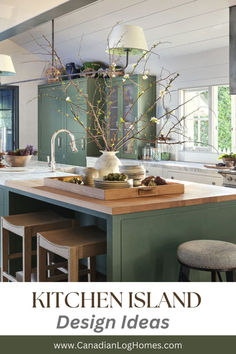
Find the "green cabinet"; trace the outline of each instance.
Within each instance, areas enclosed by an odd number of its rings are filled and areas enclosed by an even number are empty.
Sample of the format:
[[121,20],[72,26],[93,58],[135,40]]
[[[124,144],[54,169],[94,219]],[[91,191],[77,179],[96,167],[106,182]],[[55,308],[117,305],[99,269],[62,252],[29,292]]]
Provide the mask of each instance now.
[[[99,151],[97,147],[80,124],[72,118],[70,104],[65,100],[67,96],[78,106],[74,106],[76,116],[79,116],[85,126],[93,128],[93,124],[91,111],[93,107],[97,108],[98,102],[103,107],[107,107],[106,117],[110,117],[110,137],[112,138],[118,126],[119,126],[118,136],[121,137],[129,133],[131,127],[138,117],[142,116],[142,120],[133,128],[140,130],[149,121],[151,117],[156,115],[156,109],[155,105],[156,95],[156,78],[150,75],[147,80],[143,80],[142,75],[134,75],[124,82],[122,76],[104,81],[104,79],[84,78],[73,80],[77,85],[69,84],[69,82],[40,85],[38,91],[38,154],[39,160],[46,161],[49,154],[50,156],[50,143],[52,135],[56,130],[64,128],[69,130],[75,136],[78,152],[72,152],[70,146],[70,137],[66,134],[62,133],[57,136],[55,145],[56,153],[56,162],[74,165],[86,166],[86,156],[100,156]],[[119,149],[119,157],[137,159],[142,157],[142,148],[146,143],[140,140],[132,139]],[[143,132],[147,138],[155,135],[155,124],[147,127]],[[80,89],[88,96],[88,101],[80,94]],[[120,119],[125,117],[125,122],[120,126]],[[113,90],[106,88],[111,85]],[[92,107],[87,103],[92,102]],[[104,117],[103,112],[100,118]],[[152,110],[147,110],[152,106]]]
[[[95,144],[90,142],[88,137],[85,131],[78,122],[72,118],[70,104],[65,101],[66,97],[70,97],[72,101],[77,103],[76,113],[87,127],[90,116],[90,108],[84,98],[78,92],[75,86],[70,85],[65,93],[65,86],[67,83],[66,81],[64,86],[62,83],[49,84],[45,85],[40,85],[38,89],[38,154],[39,160],[46,161],[51,149],[50,148],[51,137],[56,130],[63,129],[68,129],[75,137],[78,152],[72,152],[70,145],[70,137],[64,133],[58,135],[56,139],[55,150],[56,162],[59,163],[84,166],[86,165],[86,156],[98,156],[99,152]],[[85,94],[88,95],[88,101],[96,103],[97,80],[90,78],[82,78],[74,81]]]
[[[113,137],[116,131],[117,127],[121,127],[119,129],[118,137],[123,137],[131,131],[130,129],[135,121],[141,117],[142,117],[141,121],[136,125],[134,129],[139,131],[150,122],[151,117],[156,116],[156,107],[155,103],[156,99],[156,76],[149,76],[148,79],[144,80],[141,75],[133,75],[123,83],[123,77],[112,78],[112,90],[109,98],[110,104],[109,109],[107,113],[110,115],[111,123],[111,137]],[[142,149],[147,143],[140,140],[132,139],[120,148],[118,157],[122,158],[141,159],[142,155]],[[156,134],[156,129],[154,124],[145,128],[142,134],[143,137],[153,139]],[[120,124],[120,118],[125,118],[124,124]],[[149,110],[150,107],[153,108]]]
[[[9,210],[8,204],[9,206],[8,199],[8,192],[2,188],[0,188],[0,240],[1,238],[1,217],[9,214]],[[0,243],[0,265],[1,263],[1,241]]]

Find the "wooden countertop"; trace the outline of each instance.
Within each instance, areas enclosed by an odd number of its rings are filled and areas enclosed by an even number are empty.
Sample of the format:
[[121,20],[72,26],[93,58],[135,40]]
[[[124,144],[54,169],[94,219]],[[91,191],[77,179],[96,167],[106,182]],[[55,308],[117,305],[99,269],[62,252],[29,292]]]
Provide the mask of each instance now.
[[111,215],[127,214],[137,212],[156,210],[179,207],[196,205],[236,200],[236,189],[208,185],[188,182],[183,182],[185,185],[185,193],[180,195],[175,195],[152,197],[147,197],[128,199],[109,201],[104,201],[88,197],[81,196],[44,186],[43,180],[16,180],[11,180],[6,182],[6,186],[24,192],[39,196],[70,204],[76,206]]

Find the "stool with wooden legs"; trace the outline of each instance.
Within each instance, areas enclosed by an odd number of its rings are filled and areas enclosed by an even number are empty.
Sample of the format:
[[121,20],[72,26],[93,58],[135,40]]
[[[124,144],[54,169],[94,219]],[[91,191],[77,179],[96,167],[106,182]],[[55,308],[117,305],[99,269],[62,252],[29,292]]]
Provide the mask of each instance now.
[[[52,266],[47,264],[46,258],[47,252],[50,252],[64,258],[68,261],[68,276],[67,278],[69,282],[75,282],[79,281],[79,276],[83,271],[79,271],[79,260],[86,258],[88,259],[88,268],[85,273],[88,274],[88,281],[95,281],[96,271],[96,256],[101,255],[106,253],[106,233],[94,226],[90,226],[86,227],[73,227],[73,228],[57,230],[45,232],[39,232],[37,238],[37,248],[38,260],[37,267],[38,281],[42,282],[45,281],[57,281],[64,280],[64,274],[59,274],[48,278],[49,272],[47,271],[52,269]],[[59,268],[60,264],[56,264],[53,266]]]
[[[36,255],[36,250],[32,251],[32,238],[36,236],[39,231],[43,231],[64,228],[72,227],[73,223],[73,220],[62,217],[55,213],[50,211],[43,212],[38,212],[22,214],[13,215],[2,217],[2,249],[1,266],[2,270],[1,277],[1,281],[17,281],[16,277],[11,275],[9,269],[9,261],[18,258],[23,258],[23,281],[27,282],[31,282],[32,264],[32,255]],[[22,252],[10,254],[9,245],[11,234],[12,233],[22,238]]]
[[228,242],[216,240],[194,240],[183,243],[179,246],[177,252],[177,256],[180,266],[179,281],[190,281],[189,276],[190,270],[192,269],[211,272],[211,281],[215,282],[218,275],[219,281],[223,281],[221,274],[221,272],[226,272],[226,281],[231,282],[236,281],[236,244]]

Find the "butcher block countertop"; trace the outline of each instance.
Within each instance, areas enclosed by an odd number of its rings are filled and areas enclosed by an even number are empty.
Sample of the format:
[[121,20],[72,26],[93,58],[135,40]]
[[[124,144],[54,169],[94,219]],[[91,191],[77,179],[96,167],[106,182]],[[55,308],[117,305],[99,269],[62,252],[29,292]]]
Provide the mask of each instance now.
[[183,207],[211,203],[215,203],[236,200],[236,189],[227,188],[189,182],[183,182],[185,186],[185,193],[180,195],[175,195],[151,197],[145,197],[119,200],[105,201],[78,195],[44,186],[43,180],[10,180],[5,182],[5,186],[10,188],[12,191],[30,194],[30,197],[38,196],[60,202],[110,215],[116,215],[164,209],[170,208]]

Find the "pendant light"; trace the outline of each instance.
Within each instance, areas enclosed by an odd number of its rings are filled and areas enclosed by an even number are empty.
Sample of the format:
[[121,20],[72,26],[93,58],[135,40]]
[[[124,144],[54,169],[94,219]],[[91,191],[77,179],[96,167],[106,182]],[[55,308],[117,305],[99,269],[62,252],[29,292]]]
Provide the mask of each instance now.
[[108,40],[109,44],[106,51],[107,52],[113,55],[126,56],[126,64],[124,68],[127,68],[129,60],[129,55],[141,56],[148,51],[147,43],[145,37],[143,29],[139,26],[129,25],[118,25],[114,27],[112,31]]
[[10,56],[8,56],[10,55],[0,54],[0,76],[9,76],[14,75],[16,74],[12,60]]

